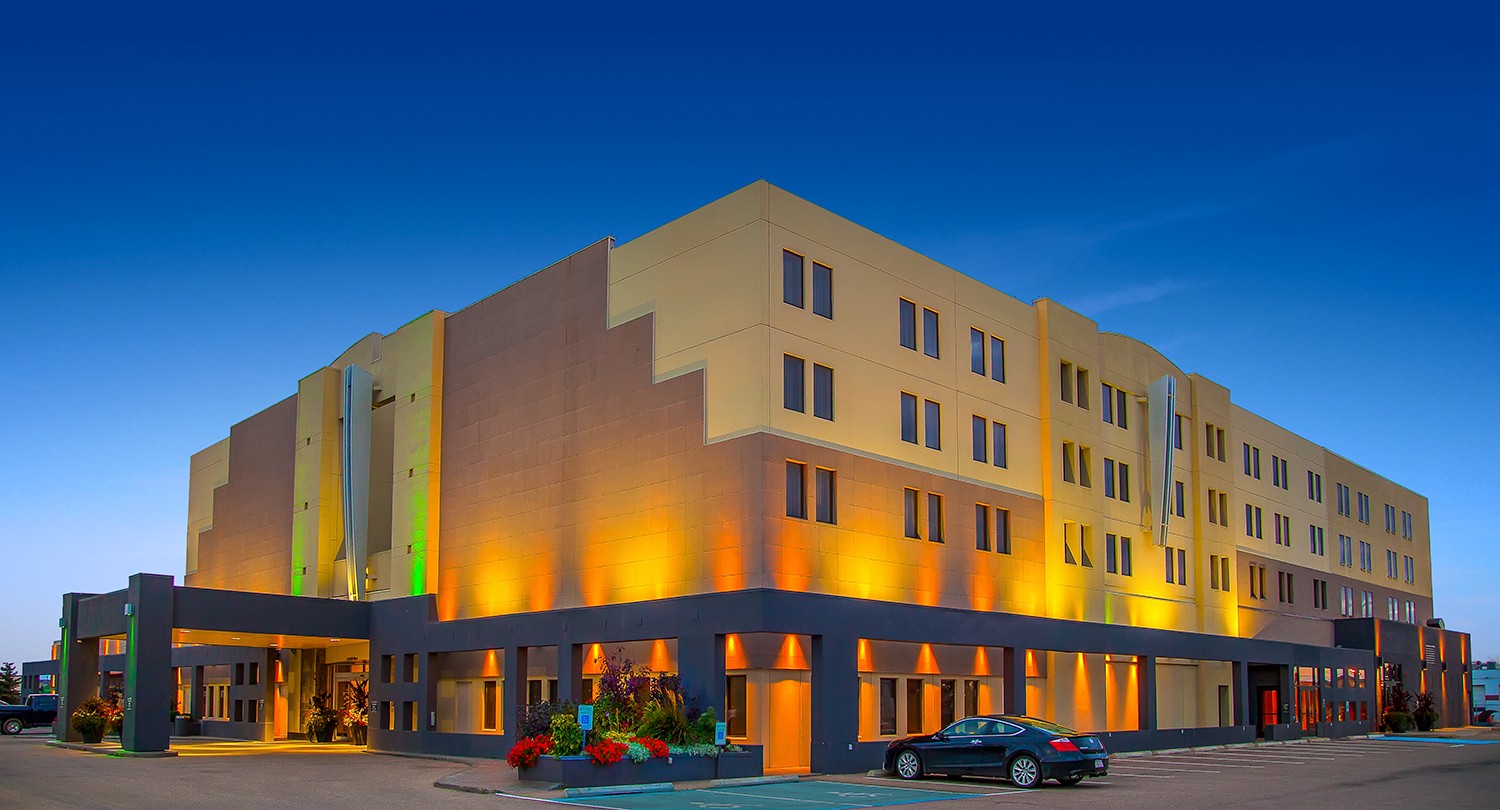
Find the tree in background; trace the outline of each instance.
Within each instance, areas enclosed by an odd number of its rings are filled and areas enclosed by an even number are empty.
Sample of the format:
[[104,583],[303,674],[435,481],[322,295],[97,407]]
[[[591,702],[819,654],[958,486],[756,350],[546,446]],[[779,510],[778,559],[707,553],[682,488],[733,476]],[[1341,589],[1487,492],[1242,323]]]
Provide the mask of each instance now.
[[0,663],[0,700],[8,703],[17,704],[21,703],[21,678],[13,662]]

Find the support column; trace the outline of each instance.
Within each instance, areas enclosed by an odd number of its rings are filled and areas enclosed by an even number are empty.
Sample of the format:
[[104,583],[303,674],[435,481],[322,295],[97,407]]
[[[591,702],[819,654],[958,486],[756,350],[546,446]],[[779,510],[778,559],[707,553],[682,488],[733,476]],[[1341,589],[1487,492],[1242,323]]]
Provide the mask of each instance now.
[[725,694],[725,636],[721,634],[702,634],[678,637],[678,669],[689,706],[696,702],[700,709],[712,708],[718,721],[727,721]]
[[1156,674],[1156,656],[1138,655],[1136,659],[1138,699],[1138,728],[1143,731],[1158,729],[1158,722],[1156,706],[1157,681]]
[[1248,662],[1234,661],[1232,665],[1232,690],[1233,712],[1236,725],[1255,725],[1255,721],[1251,713],[1252,708],[1249,704],[1248,669]]
[[124,715],[121,736],[122,749],[129,752],[167,751],[172,728],[169,712],[175,697],[175,685],[171,663],[173,616],[173,579],[169,575],[137,574],[131,577],[127,592],[127,648],[124,697]]
[[1302,734],[1299,724],[1294,716],[1295,694],[1295,684],[1293,666],[1288,664],[1278,666],[1279,682],[1278,698],[1279,702],[1277,718],[1279,724],[1289,724],[1293,725],[1292,739],[1300,738]]
[[206,695],[205,694],[205,679],[203,666],[192,666],[190,672],[189,706],[184,709],[196,722],[204,717]]
[[266,648],[260,662],[260,672],[257,722],[261,725],[260,736],[261,741],[269,742],[275,740],[276,674],[276,666],[279,659],[279,651],[274,648]]
[[852,635],[815,635],[811,637],[811,770],[815,773],[843,773],[874,767],[879,764],[864,761],[854,749],[858,741],[859,711],[859,685],[857,665],[857,638]]
[[1023,716],[1027,715],[1026,696],[1026,648],[1006,647],[1003,654],[1003,711],[1008,714]]
[[57,693],[59,697],[58,713],[53,728],[55,738],[71,742],[81,742],[82,736],[72,728],[69,719],[72,711],[82,702],[99,694],[99,643],[97,638],[75,638],[75,631],[78,625],[78,602],[94,594],[70,593],[64,595],[58,673]]
[[437,697],[438,673],[438,654],[428,653],[423,656],[422,669],[419,674],[420,692],[421,698],[419,702],[417,723],[414,730],[424,732],[435,732],[437,728],[435,712],[438,704]]
[[528,667],[529,648],[522,646],[513,646],[504,648],[502,724],[507,744],[513,744],[520,739],[520,723],[526,709],[527,690],[526,686]]
[[557,701],[581,702],[583,695],[583,671],[584,645],[573,642],[570,636],[564,635],[557,642]]

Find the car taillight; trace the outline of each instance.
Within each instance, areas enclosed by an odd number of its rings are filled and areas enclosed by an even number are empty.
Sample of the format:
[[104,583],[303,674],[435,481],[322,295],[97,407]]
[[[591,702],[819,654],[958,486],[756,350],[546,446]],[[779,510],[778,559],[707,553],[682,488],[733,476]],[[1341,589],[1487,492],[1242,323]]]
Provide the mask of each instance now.
[[1050,741],[1050,745],[1056,750],[1060,752],[1068,752],[1075,753],[1080,750],[1072,740],[1065,738],[1057,738]]

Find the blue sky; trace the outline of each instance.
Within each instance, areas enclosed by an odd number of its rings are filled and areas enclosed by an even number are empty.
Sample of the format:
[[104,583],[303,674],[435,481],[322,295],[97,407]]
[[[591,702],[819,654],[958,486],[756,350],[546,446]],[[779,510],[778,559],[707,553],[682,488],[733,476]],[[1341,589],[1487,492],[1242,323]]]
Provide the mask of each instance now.
[[1308,9],[1259,3],[1207,13],[1194,7],[969,11],[941,6],[830,12],[770,4],[717,16],[700,5],[496,11],[491,4],[365,5],[318,10],[264,3],[235,10],[157,6],[9,10],[0,31],[0,272],[6,281],[0,407],[0,543],[16,576],[0,591],[0,661],[45,657],[63,590],[115,590],[136,570],[182,575],[188,455],[226,435],[229,425],[294,392],[295,382],[371,330],[389,331],[429,308],[455,310],[606,234],[627,239],[761,177],[1025,300],[1050,296],[1230,387],[1238,403],[1430,497],[1438,615],[1474,635],[1477,655],[1500,656],[1492,458],[1496,449],[1496,226],[1500,213],[1496,16],[1481,5],[1424,6],[1422,15],[1366,4]]

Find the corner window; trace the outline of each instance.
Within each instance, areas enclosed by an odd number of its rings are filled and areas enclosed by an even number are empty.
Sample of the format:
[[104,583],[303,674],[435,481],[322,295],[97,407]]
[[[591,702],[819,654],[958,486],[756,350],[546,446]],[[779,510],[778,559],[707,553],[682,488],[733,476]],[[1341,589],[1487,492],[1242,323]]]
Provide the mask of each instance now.
[[783,299],[785,303],[800,308],[805,306],[804,289],[804,257],[791,251],[783,250]]

